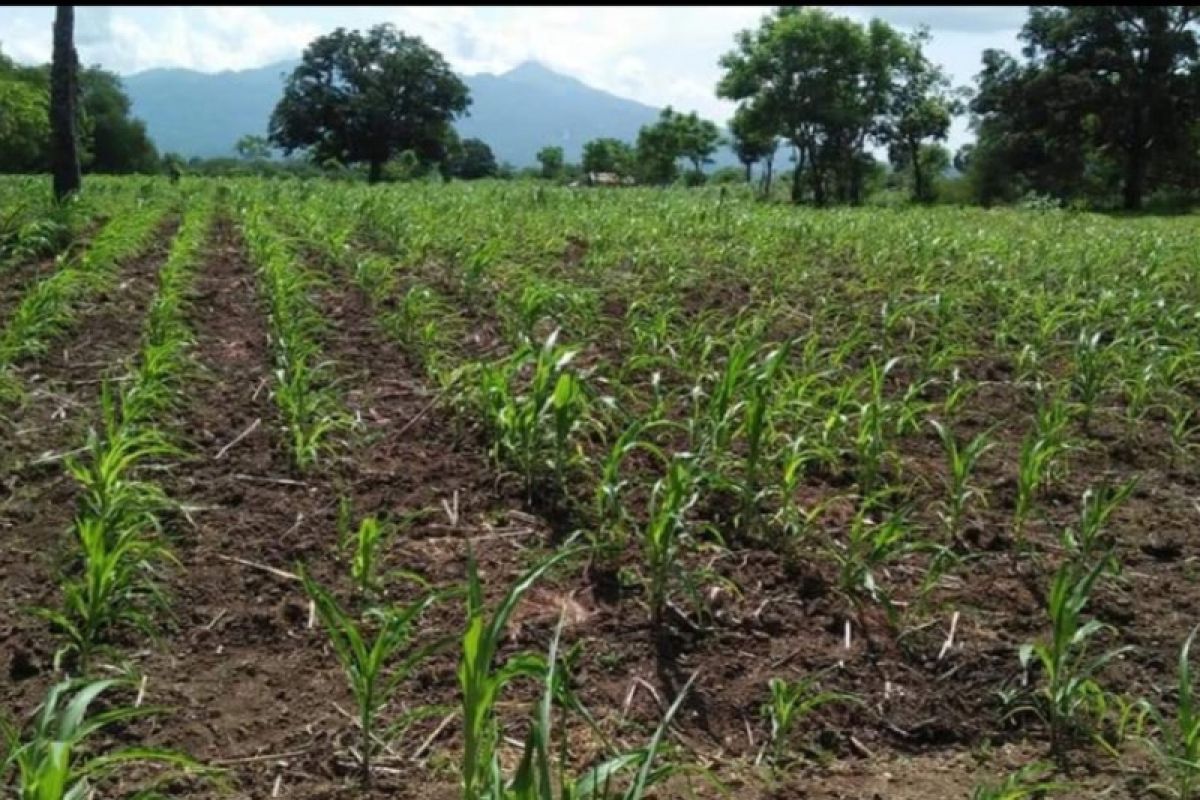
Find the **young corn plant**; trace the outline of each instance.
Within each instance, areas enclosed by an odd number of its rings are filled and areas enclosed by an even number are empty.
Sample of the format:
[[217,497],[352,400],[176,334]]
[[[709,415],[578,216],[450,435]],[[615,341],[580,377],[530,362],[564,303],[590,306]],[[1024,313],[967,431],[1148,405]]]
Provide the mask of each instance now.
[[665,476],[656,482],[651,495],[648,520],[643,531],[642,546],[646,563],[650,622],[655,631],[663,631],[663,613],[667,605],[673,578],[683,570],[678,557],[688,530],[687,513],[699,499],[698,480],[695,464],[690,457],[676,454],[669,463]]
[[762,487],[761,475],[767,455],[766,451],[773,434],[771,415],[775,405],[775,388],[777,376],[789,353],[792,343],[790,339],[782,345],[769,353],[754,367],[750,379],[740,432],[746,445],[743,479],[740,483],[744,523],[752,529],[759,526],[758,504]]
[[[1087,489],[1083,496],[1080,518],[1077,528],[1067,527],[1062,534],[1063,545],[1073,557],[1083,562],[1089,562],[1100,555],[1101,538],[1105,527],[1112,514],[1130,495],[1137,484],[1137,478],[1115,487],[1105,484]],[[1113,557],[1111,561],[1114,568],[1119,569],[1120,563]]]
[[[650,741],[645,747],[618,754],[574,777],[568,774],[565,762],[565,741],[563,757],[558,765],[557,781],[553,775],[554,761],[550,752],[552,737],[551,714],[553,702],[557,692],[557,654],[563,623],[561,616],[547,657],[543,692],[535,709],[518,768],[509,787],[495,787],[488,800],[607,800],[618,797],[622,800],[643,800],[648,789],[685,768],[671,762],[655,769],[654,764],[667,729],[699,673],[693,673],[668,709]],[[618,795],[612,785],[621,773],[636,768],[637,772],[624,791]]]
[[350,421],[335,391],[328,363],[322,361],[317,336],[325,322],[308,295],[316,283],[314,277],[296,263],[291,246],[269,221],[264,202],[260,199],[243,210],[242,225],[251,258],[256,268],[268,303],[276,364],[274,396],[287,430],[295,467],[302,471],[313,468],[327,448],[329,435],[350,425]]
[[936,420],[930,420],[937,431],[945,452],[948,476],[947,483],[947,498],[941,515],[950,539],[957,540],[968,505],[973,497],[983,498],[983,493],[971,483],[979,458],[993,446],[987,432],[980,433],[964,446],[960,446],[956,437],[949,428]]
[[856,514],[851,524],[845,544],[832,543],[828,550],[838,567],[838,587],[846,598],[857,607],[865,600],[882,604],[890,618],[894,612],[889,593],[878,581],[876,576],[887,565],[918,549],[920,545],[913,540],[911,525],[901,513],[889,513],[878,523],[869,517],[869,509],[874,503],[866,503]]
[[518,676],[541,678],[545,675],[546,665],[542,656],[530,653],[515,655],[498,667],[493,664],[508,621],[523,595],[550,569],[581,552],[580,548],[568,547],[543,561],[528,571],[511,587],[489,618],[484,604],[483,591],[473,552],[468,550],[467,579],[467,617],[457,674],[462,705],[464,730],[461,772],[463,800],[491,800],[505,797],[497,749],[500,739],[496,710],[500,693],[507,684]]
[[1200,706],[1197,702],[1191,674],[1190,650],[1200,626],[1196,626],[1191,632],[1180,650],[1177,671],[1177,687],[1173,718],[1168,720],[1158,709],[1151,708],[1150,713],[1158,731],[1158,739],[1142,738],[1157,757],[1165,771],[1172,779],[1170,784],[1150,787],[1167,792],[1177,800],[1193,800],[1200,795]]
[[634,420],[608,449],[599,465],[599,477],[593,496],[593,509],[598,533],[596,542],[603,558],[607,555],[617,556],[626,542],[626,530],[631,524],[625,505],[622,501],[622,494],[630,482],[622,477],[621,470],[626,458],[639,450],[644,450],[660,462],[667,463],[666,455],[646,436],[654,429],[672,425],[664,420],[648,421]]
[[[302,567],[300,574],[304,586],[328,634],[331,646],[345,672],[355,701],[361,735],[361,780],[364,789],[369,789],[372,782],[372,759],[378,739],[385,743],[394,736],[379,730],[379,716],[403,681],[409,677],[415,667],[433,651],[447,644],[449,640],[441,640],[422,647],[412,648],[412,627],[416,619],[440,598],[438,594],[430,593],[402,608],[387,607],[370,609],[361,623],[341,607],[329,592],[309,577]],[[375,628],[373,636],[367,624]]]
[[37,612],[67,635],[68,643],[56,655],[56,663],[68,652],[77,654],[80,674],[89,674],[93,655],[109,631],[124,626],[133,627],[148,635],[154,634],[154,612],[167,609],[165,597],[153,578],[155,568],[164,561],[174,561],[173,555],[160,538],[140,527],[112,530],[96,517],[81,517],[76,520],[74,530],[80,561],[78,572],[64,577],[60,585],[63,595],[62,611],[44,608]]
[[89,715],[89,707],[103,692],[122,683],[117,680],[87,682],[69,679],[51,687],[45,701],[40,705],[28,730],[24,731],[0,718],[0,756],[0,782],[10,787],[14,798],[21,800],[83,800],[96,795],[97,784],[126,766],[141,764],[155,764],[171,768],[162,778],[184,775],[213,775],[213,771],[183,753],[154,747],[128,747],[96,753],[92,743],[104,728],[160,714],[163,709],[147,706],[118,706]]
[[124,422],[107,384],[101,391],[105,434],[89,433],[88,446],[90,458],[86,463],[73,456],[66,458],[66,468],[82,487],[81,510],[74,523],[77,563],[61,580],[64,602],[62,610],[42,609],[38,612],[66,634],[69,643],[57,653],[56,661],[69,652],[76,653],[82,673],[89,672],[93,653],[109,631],[126,624],[152,634],[153,611],[166,609],[166,601],[154,578],[159,565],[176,560],[159,533],[158,513],[169,504],[159,487],[130,477],[129,472],[147,457],[176,453],[156,433],[138,430]]
[[1085,570],[1075,562],[1067,561],[1056,572],[1047,602],[1047,612],[1052,626],[1048,641],[1023,644],[1018,651],[1019,661],[1026,671],[1034,661],[1041,667],[1040,687],[1034,691],[1032,702],[1017,709],[1033,712],[1049,726],[1052,753],[1057,759],[1064,760],[1070,737],[1089,726],[1088,720],[1101,717],[1108,705],[1108,696],[1098,681],[1098,675],[1109,662],[1132,649],[1128,646],[1107,650],[1096,656],[1089,655],[1089,645],[1096,636],[1110,627],[1095,619],[1084,621],[1081,616],[1096,582],[1105,570],[1105,561]]
[[888,429],[892,412],[891,404],[884,398],[884,382],[887,374],[896,363],[896,359],[892,359],[882,369],[874,359],[869,364],[867,373],[869,393],[868,399],[858,405],[857,426],[853,440],[858,468],[858,482],[860,495],[869,496],[878,488],[879,479],[885,467],[889,449]]
[[1081,331],[1075,345],[1075,370],[1072,376],[1072,387],[1077,400],[1081,407],[1080,420],[1086,431],[1094,415],[1096,405],[1104,390],[1110,367],[1105,348],[1100,343],[1102,333],[1098,331],[1089,336],[1085,331]]
[[1052,769],[1052,765],[1037,762],[1025,766],[1006,776],[997,784],[986,783],[977,785],[972,791],[971,800],[1039,800],[1053,793],[1063,791],[1071,787],[1067,784],[1058,783],[1046,780]]
[[796,726],[820,707],[834,703],[861,702],[853,695],[830,691],[819,691],[816,685],[822,675],[815,674],[791,682],[781,678],[771,678],[768,683],[770,699],[762,708],[762,713],[770,722],[770,765],[773,771],[785,765],[785,749]]
[[1071,446],[1066,437],[1066,427],[1069,421],[1069,412],[1061,397],[1055,397],[1038,408],[1034,428],[1023,439],[1018,461],[1017,494],[1014,512],[1014,532],[1019,542],[1023,541],[1024,527],[1033,507],[1037,492],[1051,480]]
[[[500,463],[509,465],[524,478],[527,497],[532,498],[537,480],[548,473],[553,475],[560,491],[566,493],[569,469],[576,457],[574,441],[575,433],[588,421],[589,403],[582,376],[568,368],[577,351],[558,345],[555,330],[538,349],[526,344],[511,356],[496,365],[484,365],[480,373],[479,389],[484,418],[492,439],[492,456]],[[532,372],[524,392],[516,385],[527,368]]]

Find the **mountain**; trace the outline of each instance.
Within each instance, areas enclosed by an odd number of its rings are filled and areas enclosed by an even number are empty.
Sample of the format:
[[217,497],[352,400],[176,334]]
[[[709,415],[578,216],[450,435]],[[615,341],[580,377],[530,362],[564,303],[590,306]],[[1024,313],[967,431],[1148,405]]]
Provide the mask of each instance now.
[[[460,76],[468,86],[472,100],[468,115],[455,123],[461,137],[477,137],[488,143],[499,161],[507,161],[519,167],[536,165],[536,151],[547,145],[562,145],[567,161],[579,162],[584,142],[604,136],[634,142],[640,127],[657,119],[659,109],[593,88],[536,62],[526,62],[505,73]],[[133,114],[146,122],[148,131],[161,152],[175,152],[187,156],[213,157],[234,155],[234,143],[245,134],[265,135],[269,117],[282,92],[283,80],[299,62],[293,59],[250,70],[205,73],[184,69],[154,69],[121,78],[131,101]],[[717,157],[717,166],[738,163],[726,147]]]

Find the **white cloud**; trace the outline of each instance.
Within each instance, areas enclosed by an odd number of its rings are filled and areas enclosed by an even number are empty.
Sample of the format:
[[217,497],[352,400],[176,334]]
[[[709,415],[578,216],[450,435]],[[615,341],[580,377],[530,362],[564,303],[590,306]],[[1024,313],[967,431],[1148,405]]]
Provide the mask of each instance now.
[[[136,7],[77,7],[76,41],[82,61],[126,74],[151,68],[176,66],[206,71],[252,68],[299,55],[309,40],[336,27],[363,28],[386,21],[438,48],[453,66],[464,73],[503,72],[531,58],[593,86],[655,106],[671,105],[724,121],[732,112],[734,104],[715,98],[719,56],[731,48],[737,31],[755,26],[771,7],[384,7],[362,6],[283,7]],[[979,70],[981,51],[986,47],[1016,48],[1015,31],[1025,19],[1023,7],[834,6],[830,9],[863,20],[876,15],[904,29],[927,23],[934,37],[929,54],[946,67],[957,83],[968,83]],[[0,22],[0,43],[7,54],[25,62],[49,60],[52,7],[10,7]],[[965,141],[965,121],[958,122],[951,142]]]

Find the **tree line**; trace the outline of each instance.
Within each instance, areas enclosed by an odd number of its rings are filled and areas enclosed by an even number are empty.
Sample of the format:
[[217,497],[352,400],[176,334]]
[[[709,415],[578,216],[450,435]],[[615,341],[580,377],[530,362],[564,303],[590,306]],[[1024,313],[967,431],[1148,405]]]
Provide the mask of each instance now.
[[[952,86],[943,69],[927,57],[928,30],[904,34],[880,19],[862,23],[813,7],[785,6],[764,16],[757,27],[736,33],[733,48],[721,57],[716,96],[737,102],[727,138],[714,122],[668,107],[630,143],[607,137],[585,143],[580,165],[566,165],[562,148],[547,145],[538,154],[539,167],[521,174],[553,179],[606,171],[644,184],[701,183],[718,147],[729,143],[751,182],[757,166],[760,192],[770,196],[780,150],[792,163],[788,193],[793,203],[858,204],[882,184],[903,187],[917,203],[947,198],[986,205],[1034,196],[1083,206],[1140,209],[1149,198],[1189,204],[1200,189],[1200,6],[1032,6],[1020,33],[1021,56],[986,49],[974,88]],[[439,52],[387,23],[363,32],[338,29],[309,43],[271,116],[267,136],[246,136],[237,144],[241,161],[264,166],[274,149],[331,173],[362,166],[371,182],[388,179],[509,177],[518,174],[479,139],[459,139],[453,121],[470,111],[470,93]],[[153,170],[160,162],[141,122],[131,118],[118,77],[96,67],[78,72],[73,113],[84,170],[121,172]],[[50,161],[50,67],[23,67],[0,55],[0,171],[39,171]],[[953,156],[944,146],[953,118],[967,113],[976,139]],[[951,163],[961,175],[952,182],[944,177]],[[874,156],[883,151],[890,173]]]

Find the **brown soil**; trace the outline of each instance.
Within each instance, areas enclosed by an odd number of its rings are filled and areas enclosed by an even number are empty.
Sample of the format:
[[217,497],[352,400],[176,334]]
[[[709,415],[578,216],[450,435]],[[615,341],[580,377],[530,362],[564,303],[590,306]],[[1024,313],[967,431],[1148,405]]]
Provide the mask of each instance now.
[[33,606],[58,604],[57,589],[53,579],[74,509],[75,488],[63,465],[63,455],[84,445],[88,426],[99,420],[101,376],[120,378],[121,368],[135,355],[142,319],[156,288],[156,274],[179,221],[169,218],[160,229],[156,244],[146,253],[124,264],[114,288],[80,310],[76,325],[38,361],[21,365],[17,373],[27,394],[24,404],[0,419],[0,433],[6,445],[0,456],[4,495],[0,505],[0,528],[8,545],[0,551],[0,575],[4,575],[3,623],[0,627],[0,651],[5,651],[9,680],[3,696],[7,707],[31,708],[44,695],[43,681],[29,678],[46,675],[53,659],[54,637],[26,612]]
[[[701,586],[713,610],[708,618],[674,616],[667,636],[653,636],[639,588],[613,591],[612,576],[579,563],[553,573],[528,595],[511,627],[504,652],[545,651],[560,608],[569,612],[564,646],[581,645],[571,683],[608,735],[626,748],[645,744],[664,708],[693,673],[700,674],[680,713],[674,740],[686,759],[708,765],[738,798],[943,798],[968,796],[972,785],[1045,756],[1045,731],[1031,720],[1004,722],[995,691],[1020,684],[1017,646],[1045,633],[1043,593],[1056,562],[1056,533],[1076,516],[1078,495],[1102,473],[1116,480],[1143,471],[1142,486],[1111,525],[1126,570],[1121,583],[1099,592],[1091,608],[1139,649],[1110,672],[1111,686],[1159,700],[1172,682],[1176,654],[1200,601],[1191,567],[1194,478],[1186,471],[1118,446],[1100,419],[1093,441],[1110,445],[1074,455],[1071,471],[1049,500],[1047,519],[1030,521],[1029,538],[1046,557],[1027,556],[1008,537],[1016,456],[1029,411],[1026,397],[1001,387],[982,389],[955,425],[967,436],[998,420],[997,447],[982,460],[978,479],[991,504],[973,508],[964,537],[973,556],[918,609],[916,564],[879,572],[904,614],[894,627],[875,603],[855,605],[836,590],[835,567],[810,544],[785,556],[729,528],[722,530],[731,548],[696,554],[691,564],[722,576]],[[373,793],[358,791],[349,747],[358,746],[345,679],[293,576],[302,564],[344,600],[352,597],[347,552],[337,550],[338,499],[349,496],[355,512],[396,520],[422,512],[387,543],[384,570],[409,569],[437,586],[460,586],[465,576],[466,538],[471,536],[490,599],[500,596],[516,576],[549,550],[560,521],[530,514],[518,485],[496,473],[470,423],[452,420],[436,403],[417,366],[375,328],[365,299],[339,274],[316,300],[331,324],[323,340],[347,405],[359,422],[321,467],[301,476],[291,466],[271,390],[272,359],[263,306],[237,230],[223,219],[199,276],[189,321],[197,336],[194,358],[204,368],[174,429],[191,455],[162,472],[163,485],[185,507],[170,527],[181,564],[170,581],[176,619],[159,642],[126,648],[146,677],[146,700],[174,707],[174,712],[121,734],[126,739],[180,748],[227,770],[232,796],[456,798],[460,722],[438,725],[457,702],[454,648],[429,659],[403,686],[387,717],[422,704],[446,705],[448,711],[418,723],[382,757]],[[49,680],[50,633],[15,610],[24,603],[52,601],[48,567],[37,558],[68,522],[72,496],[58,465],[39,471],[27,465],[30,453],[76,446],[81,425],[55,421],[42,435],[17,437],[20,488],[4,507],[3,525],[23,532],[0,562],[10,620],[0,632],[12,677],[3,694],[10,707],[32,709]],[[823,707],[803,724],[792,749],[810,757],[774,781],[752,766],[770,731],[760,712],[770,677],[801,677],[826,671],[821,686],[855,694],[862,703]],[[76,361],[108,363],[132,348],[148,282],[114,299],[76,332]],[[943,469],[938,440],[926,431],[904,437],[900,448],[914,519],[933,528]],[[1144,798],[1139,758],[1120,766],[1091,748],[1077,753],[1074,797]],[[424,616],[418,641],[462,632],[462,601],[454,598]],[[519,740],[536,687],[518,681],[503,702],[505,735]],[[572,753],[577,769],[603,754],[596,738],[571,722]],[[846,492],[845,475],[829,475],[805,485],[806,503]],[[95,376],[97,367],[70,366],[55,355],[40,370],[59,381]],[[851,510],[835,500],[822,523],[829,538],[845,537]],[[85,420],[95,407],[95,387],[59,390]],[[18,425],[50,425],[54,411],[44,402]],[[172,797],[216,797],[216,789],[180,783]],[[413,584],[395,580],[388,596],[401,601],[417,595]],[[1147,425],[1143,439],[1161,454],[1162,426]],[[957,610],[954,645],[941,653]],[[633,541],[621,565],[639,563]],[[505,765],[511,767],[518,749],[505,747]],[[573,244],[564,258],[577,261],[583,250]],[[657,796],[686,796],[681,785]]]

